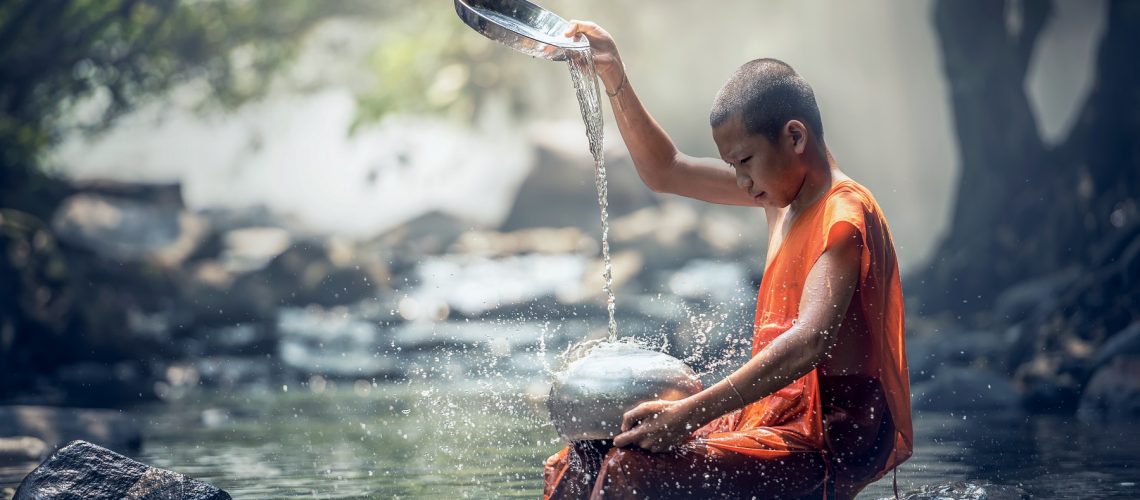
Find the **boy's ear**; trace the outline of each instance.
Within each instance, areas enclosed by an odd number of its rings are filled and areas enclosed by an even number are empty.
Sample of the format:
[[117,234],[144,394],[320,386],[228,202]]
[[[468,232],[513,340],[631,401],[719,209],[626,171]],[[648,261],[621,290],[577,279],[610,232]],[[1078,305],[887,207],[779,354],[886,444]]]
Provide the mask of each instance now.
[[807,138],[807,130],[805,125],[798,120],[790,120],[785,125],[784,131],[793,152],[798,155],[803,153],[806,148]]

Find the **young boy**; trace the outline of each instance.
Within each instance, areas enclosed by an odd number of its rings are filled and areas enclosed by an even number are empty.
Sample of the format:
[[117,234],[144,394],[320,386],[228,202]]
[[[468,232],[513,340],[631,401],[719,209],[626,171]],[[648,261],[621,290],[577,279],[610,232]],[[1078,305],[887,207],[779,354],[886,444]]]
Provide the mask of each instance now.
[[647,402],[627,412],[612,446],[578,442],[546,460],[545,498],[853,498],[861,489],[907,459],[912,451],[909,381],[904,345],[903,304],[894,247],[885,218],[870,192],[842,173],[823,141],[823,127],[812,89],[788,64],[772,59],[759,59],[742,65],[715,97],[710,122],[721,160],[684,156],[638,101],[611,36],[592,22],[573,22],[566,36],[585,35],[591,43],[597,71],[609,96],[621,134],[642,180],[652,189],[716,203],[763,207],[768,224],[768,253],[757,302],[752,359],[723,380],[684,400]]

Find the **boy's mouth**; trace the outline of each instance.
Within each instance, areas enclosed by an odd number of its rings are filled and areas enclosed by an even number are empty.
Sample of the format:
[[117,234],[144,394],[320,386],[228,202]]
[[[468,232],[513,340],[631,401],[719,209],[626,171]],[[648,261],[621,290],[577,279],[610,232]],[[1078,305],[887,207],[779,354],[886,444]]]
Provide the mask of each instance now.
[[759,193],[754,195],[753,198],[758,201],[767,193],[765,192],[761,192]]

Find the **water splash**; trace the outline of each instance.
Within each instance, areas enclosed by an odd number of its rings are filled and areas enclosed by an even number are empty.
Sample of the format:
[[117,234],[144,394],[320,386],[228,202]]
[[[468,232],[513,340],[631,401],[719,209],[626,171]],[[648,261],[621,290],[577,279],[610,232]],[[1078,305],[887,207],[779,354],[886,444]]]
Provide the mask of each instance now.
[[634,337],[625,337],[617,340],[603,339],[597,339],[587,340],[570,344],[563,353],[558,356],[560,365],[564,368],[576,361],[586,357],[597,350],[614,349],[625,346],[663,352],[662,344],[656,344],[649,339]]
[[602,145],[603,141],[603,125],[599,87],[591,51],[587,48],[582,50],[569,50],[567,59],[571,77],[585,126],[591,154],[595,163],[595,183],[600,211],[602,235],[601,242],[604,265],[603,275],[604,281],[603,290],[606,295],[607,304],[609,341],[617,341],[617,330],[615,316],[615,296],[613,290],[612,268],[608,238],[609,227],[608,220],[608,190]]

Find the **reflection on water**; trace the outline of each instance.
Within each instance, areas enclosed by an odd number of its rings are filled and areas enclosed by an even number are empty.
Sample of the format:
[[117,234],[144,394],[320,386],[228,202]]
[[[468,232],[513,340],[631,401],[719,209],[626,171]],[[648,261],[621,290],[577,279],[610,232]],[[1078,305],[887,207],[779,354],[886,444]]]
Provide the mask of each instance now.
[[[485,383],[472,381],[445,387],[425,381],[372,386],[349,383],[324,386],[318,395],[307,387],[291,387],[288,392],[269,391],[219,394],[147,410],[148,430],[141,460],[219,484],[237,498],[487,497],[492,495],[536,498],[541,492],[541,461],[561,446],[540,405],[541,392],[526,387],[534,381],[503,380]],[[1058,417],[964,418],[960,415],[922,414],[916,420],[916,455],[902,467],[898,476],[900,491],[932,482],[973,479],[1021,486],[1038,498],[1136,498],[1140,492],[1135,464],[1140,448],[1140,430],[1124,427],[1100,428],[1077,424]],[[869,487],[859,498],[879,498],[891,495],[890,476]]]
[[[320,395],[302,387],[279,393],[220,395],[180,405],[155,407],[142,457],[144,461],[191,475],[223,487],[236,498],[472,497],[481,499],[491,494],[535,498],[540,492],[541,461],[560,447],[556,435],[540,408],[540,397],[524,397],[522,384],[504,384],[497,387],[470,382],[444,389],[437,382],[373,386],[365,395],[351,383],[335,388],[326,385]],[[213,416],[211,426],[204,425],[203,410]]]
[[[899,476],[900,489],[943,480],[978,479],[996,483],[1021,486],[1035,498],[1137,498],[1140,494],[1140,472],[1136,468],[1136,460],[1140,453],[1140,432],[1132,425],[1093,426],[1082,424],[1069,417],[1050,416],[977,418],[951,414],[922,414],[915,419],[916,442],[915,456],[903,466]],[[890,493],[890,482],[883,480],[867,489],[877,497],[886,496]]]

